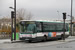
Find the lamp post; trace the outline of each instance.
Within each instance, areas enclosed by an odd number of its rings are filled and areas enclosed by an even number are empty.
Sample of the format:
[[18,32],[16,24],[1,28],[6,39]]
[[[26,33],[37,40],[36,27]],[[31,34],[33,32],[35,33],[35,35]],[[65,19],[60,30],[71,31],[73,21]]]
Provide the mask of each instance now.
[[14,10],[15,14],[14,25],[14,40],[16,40],[16,0],[14,0]]
[[[16,40],[16,0],[14,0],[14,8],[13,7],[9,7],[9,8],[14,9],[14,36],[14,40]],[[12,19],[12,21],[13,21],[13,20]]]
[[60,16],[59,14],[59,11],[57,11],[58,15],[58,21]]
[[71,0],[71,21],[70,30],[70,34],[72,37],[72,8],[73,0]]

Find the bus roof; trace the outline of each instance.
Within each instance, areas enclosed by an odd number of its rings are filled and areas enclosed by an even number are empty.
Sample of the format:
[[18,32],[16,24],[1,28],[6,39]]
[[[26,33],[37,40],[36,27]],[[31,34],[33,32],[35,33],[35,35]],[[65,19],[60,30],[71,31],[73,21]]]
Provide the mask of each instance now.
[[45,22],[56,23],[64,23],[60,21],[59,21],[47,20],[21,20],[21,22],[24,21],[30,21],[41,22]]

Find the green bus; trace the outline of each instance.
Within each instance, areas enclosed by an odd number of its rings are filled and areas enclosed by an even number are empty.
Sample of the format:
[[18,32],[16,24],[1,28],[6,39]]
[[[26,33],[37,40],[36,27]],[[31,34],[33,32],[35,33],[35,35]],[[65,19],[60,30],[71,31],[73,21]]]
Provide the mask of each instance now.
[[[42,20],[37,21],[25,20],[21,20],[19,26],[20,24],[20,32],[19,36],[20,40],[25,40],[30,42],[36,40],[36,41],[39,40],[45,41],[49,39],[58,38],[62,38],[63,34],[63,22],[47,21],[40,21]],[[69,24],[67,22],[65,25],[65,30],[66,28],[65,33],[65,38],[69,36]]]

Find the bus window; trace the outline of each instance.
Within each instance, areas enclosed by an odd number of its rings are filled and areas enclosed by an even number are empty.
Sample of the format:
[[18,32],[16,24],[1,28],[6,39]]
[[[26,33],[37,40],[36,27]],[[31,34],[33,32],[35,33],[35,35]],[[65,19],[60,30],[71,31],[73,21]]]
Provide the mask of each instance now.
[[33,31],[35,34],[37,30],[36,29],[36,24],[29,24],[27,28],[27,31]]
[[69,27],[67,23],[66,26],[66,31],[69,31]]
[[37,32],[41,32],[42,31],[42,27],[40,22],[38,22],[36,23],[37,31]]
[[56,30],[60,32],[63,31],[63,23],[60,24],[59,22],[57,25],[56,23]]
[[43,26],[43,31],[47,32],[51,32],[56,31],[56,27],[55,24],[51,23],[44,23]]
[[21,28],[20,27],[21,32],[34,32],[32,31],[36,32],[36,26],[35,22],[27,22],[27,20],[24,24],[23,22],[20,24]]
[[25,24],[25,22],[20,22],[20,28],[21,26],[20,31],[21,32],[25,32],[25,27],[26,29]]

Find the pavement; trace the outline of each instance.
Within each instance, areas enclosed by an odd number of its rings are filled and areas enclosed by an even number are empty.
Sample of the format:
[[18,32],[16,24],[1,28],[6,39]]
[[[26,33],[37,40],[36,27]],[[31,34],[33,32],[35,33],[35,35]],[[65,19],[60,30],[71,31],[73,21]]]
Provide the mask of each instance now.
[[[75,48],[74,46],[75,46],[75,36],[69,36],[68,38],[65,39],[65,41],[62,40],[54,40],[55,41],[37,42],[37,43],[26,43],[26,42],[19,42],[18,41],[16,43],[10,43],[11,42],[10,39],[2,39],[2,40],[0,40],[0,50],[50,50],[50,49],[53,49],[54,50],[54,48],[57,48],[56,50],[58,50],[61,49],[62,50],[62,49],[64,50],[63,48],[66,48],[66,50],[73,50],[72,48]],[[75,50],[75,49],[74,50]]]
[[62,41],[68,42],[75,41],[75,36],[70,36],[67,38],[64,39],[66,40],[57,40],[61,42]]
[[6,49],[4,50],[8,49],[7,50],[17,49],[18,50],[24,49],[28,50],[25,48],[36,48],[41,47],[39,48],[43,47],[54,46],[61,47],[56,45],[68,44],[67,43],[75,42],[75,36],[69,36],[69,37],[64,40],[66,41],[60,40],[49,41],[43,42],[31,43],[27,43],[19,40],[15,41],[17,43],[11,43],[11,40],[9,39],[1,39],[0,42],[0,47],[1,49],[0,50],[2,49],[2,50]]
[[[75,36],[70,36],[64,40],[56,40],[59,42],[68,42],[75,41]],[[0,39],[0,43],[11,43],[11,40],[9,39]],[[15,40],[17,41],[12,41],[15,42],[20,42],[20,40]]]
[[0,43],[11,42],[10,39],[0,39]]

